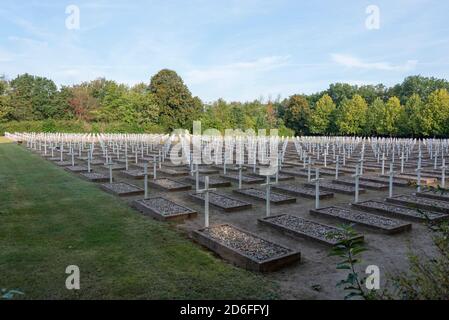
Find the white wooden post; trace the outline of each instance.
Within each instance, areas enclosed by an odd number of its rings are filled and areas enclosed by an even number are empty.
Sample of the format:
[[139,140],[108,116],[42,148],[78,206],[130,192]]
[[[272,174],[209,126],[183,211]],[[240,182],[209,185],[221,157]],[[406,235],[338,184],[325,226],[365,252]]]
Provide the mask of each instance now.
[[389,196],[390,198],[393,197],[393,184],[394,176],[393,163],[390,163],[389,180]]
[[205,184],[204,182],[205,188],[202,190],[197,190],[197,193],[204,193],[205,195],[205,228],[208,228],[209,226],[209,192],[217,190],[213,188],[209,188],[209,177],[207,176],[205,176]]
[[146,160],[144,163],[144,198],[147,199],[148,197],[148,163]]
[[315,182],[315,209],[319,209],[320,205],[320,180],[324,180],[323,179],[319,177],[319,168],[316,168],[316,178],[311,181]]
[[359,169],[359,165],[357,165],[356,168],[356,172],[353,176],[355,179],[355,203],[358,203],[359,199],[359,180],[360,176]]
[[441,179],[441,187],[444,188],[445,188],[445,179],[446,179],[445,175],[445,171],[447,167],[445,163],[445,158],[442,158],[442,163],[441,170],[442,168]]

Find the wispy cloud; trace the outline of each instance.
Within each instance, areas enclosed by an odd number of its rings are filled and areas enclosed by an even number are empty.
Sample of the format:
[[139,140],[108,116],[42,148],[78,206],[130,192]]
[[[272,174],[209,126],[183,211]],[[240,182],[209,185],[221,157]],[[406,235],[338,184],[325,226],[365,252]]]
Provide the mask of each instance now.
[[351,55],[345,54],[331,54],[332,60],[336,63],[342,65],[346,67],[353,68],[373,70],[390,71],[409,71],[415,69],[417,65],[418,61],[416,60],[408,60],[406,63],[398,65],[390,64],[392,63],[381,61],[383,62],[367,62],[360,59]]
[[231,80],[237,77],[248,75],[248,73],[256,73],[268,71],[288,65],[288,62],[291,56],[270,56],[264,57],[252,61],[236,62],[231,64],[211,66],[205,68],[192,70],[187,72],[187,81],[193,84],[204,83],[213,80]]

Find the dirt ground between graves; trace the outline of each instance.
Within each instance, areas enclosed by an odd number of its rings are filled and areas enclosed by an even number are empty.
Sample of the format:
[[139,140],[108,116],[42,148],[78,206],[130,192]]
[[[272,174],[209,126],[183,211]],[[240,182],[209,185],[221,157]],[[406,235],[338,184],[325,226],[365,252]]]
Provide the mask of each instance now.
[[[330,247],[308,240],[300,240],[286,236],[265,226],[258,224],[257,219],[265,217],[265,201],[259,201],[236,194],[231,191],[237,187],[237,183],[232,182],[232,187],[224,188],[218,188],[218,190],[236,198],[252,203],[253,207],[247,210],[227,213],[211,206],[210,211],[210,224],[230,223],[254,233],[266,239],[270,240],[301,252],[301,263],[283,268],[279,271],[264,275],[277,282],[281,289],[281,297],[285,299],[343,299],[345,294],[342,290],[336,287],[336,283],[346,277],[346,271],[335,270],[339,258],[328,256]],[[381,285],[385,285],[386,278],[396,273],[408,271],[409,266],[407,254],[411,251],[428,254],[433,242],[425,227],[421,223],[412,222],[412,230],[394,235],[388,235],[362,227],[355,228],[365,236],[365,241],[368,251],[363,254],[363,260],[359,270],[363,273],[367,265],[377,265],[381,272]],[[175,226],[182,232],[188,233],[203,226],[204,221],[203,206],[191,199],[189,193],[193,191],[173,192],[166,192],[152,188],[149,192],[150,196],[163,196],[176,202],[198,211],[198,217]],[[309,210],[314,208],[314,200],[298,197],[296,204],[271,205],[272,215],[283,214],[291,214],[331,225],[339,225],[335,220],[309,215]],[[333,205],[346,206],[353,200],[353,196],[335,194],[334,198],[326,200],[321,200],[321,207]],[[388,191],[378,191],[366,190],[365,194],[360,194],[360,201],[377,199],[382,200],[388,195]],[[114,170],[115,181],[127,182],[143,187],[143,180],[137,180],[128,178]],[[405,188],[395,187],[394,195],[411,193],[415,190],[410,187]],[[295,177],[294,181],[279,182],[301,184],[305,183],[306,179]],[[100,166],[93,166],[94,172],[108,173],[108,170]],[[178,177],[172,178],[167,175],[159,174],[157,178],[168,177],[182,182],[186,177]],[[122,198],[128,202],[143,198],[143,196]],[[326,180],[332,180],[332,177],[325,176]],[[245,185],[249,187],[256,187],[259,185]],[[79,164],[86,164],[81,161],[75,161]]]

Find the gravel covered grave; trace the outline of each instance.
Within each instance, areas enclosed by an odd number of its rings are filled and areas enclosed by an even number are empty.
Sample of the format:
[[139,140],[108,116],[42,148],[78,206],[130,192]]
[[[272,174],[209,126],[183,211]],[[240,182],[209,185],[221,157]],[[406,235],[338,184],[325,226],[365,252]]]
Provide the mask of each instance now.
[[400,232],[411,228],[411,223],[404,223],[398,220],[393,219],[377,215],[359,211],[338,207],[329,207],[320,209],[316,209],[309,211],[313,214],[336,218],[342,220],[351,222],[363,225],[368,227],[372,227],[389,233],[396,232]]
[[[209,200],[210,204],[226,211],[244,210],[245,209],[251,208],[252,204],[241,200],[230,197],[226,195],[215,192],[209,192]],[[197,200],[204,201],[205,195],[204,193],[195,193],[190,195]]]
[[125,166],[121,164],[113,163],[115,164],[109,165],[103,165],[103,167],[109,170],[110,166],[112,170],[124,170],[125,168]]
[[[266,201],[266,191],[264,190],[253,188],[247,188],[245,189],[241,189],[233,190],[233,192],[254,198],[255,199],[262,200]],[[277,204],[292,203],[296,202],[296,198],[282,194],[274,192],[270,192],[270,202],[274,204]]]
[[[378,177],[370,176],[361,176],[360,179],[360,181],[370,181],[380,183],[388,184],[389,182],[389,178]],[[402,179],[394,177],[393,180],[393,185],[401,187],[405,187],[409,186],[409,181],[406,179]]]
[[260,219],[259,221],[284,232],[291,235],[312,239],[327,244],[334,245],[339,243],[344,237],[342,230],[338,228],[311,221],[297,216],[286,214],[277,216]]
[[73,172],[87,172],[88,170],[88,168],[84,166],[75,166],[77,165],[73,166],[66,167],[66,170]]
[[120,196],[127,196],[143,194],[144,193],[143,189],[137,186],[131,184],[120,182],[118,183],[112,183],[103,184],[101,185],[104,190],[117,195]]
[[[284,185],[276,185],[272,187],[274,191],[275,190],[293,195],[308,198],[312,198],[313,200],[316,196],[316,194],[315,187],[307,187],[294,184],[288,184]],[[332,198],[334,195],[333,193],[328,191],[323,190],[319,189],[319,195],[320,199]]]
[[[136,179],[143,179],[144,177],[144,172],[143,170],[135,169],[129,169],[131,170],[121,171],[121,173],[129,177]],[[152,173],[148,172],[147,171],[148,176],[152,175]]]
[[[396,215],[400,217],[409,218],[415,220],[422,221],[426,220],[426,216],[431,220],[435,220],[444,219],[448,217],[446,214],[436,212],[428,211],[423,211],[421,213],[416,209],[406,207],[397,205],[394,205],[390,203],[378,201],[370,200],[354,204],[353,206],[359,209],[368,211],[377,212],[388,214]],[[421,214],[423,213],[426,215]]]
[[178,204],[172,201],[162,197],[151,197],[153,198],[137,200],[133,202],[133,206],[145,214],[148,214],[159,220],[172,220],[176,219],[180,220],[191,217],[196,216],[197,212],[187,207]]
[[88,180],[95,182],[106,182],[110,180],[109,175],[108,175],[101,173],[89,172],[91,173],[85,172],[80,174],[82,177]]
[[[369,181],[359,180],[359,186],[367,189],[378,190],[385,190],[389,188],[388,184],[376,182]],[[354,178],[349,178],[344,177],[346,178],[340,178],[337,180],[333,180],[333,183],[342,184],[351,186],[355,186],[355,182]]]
[[64,167],[68,166],[72,166],[72,162],[70,161],[59,161],[54,163],[58,166]]
[[422,197],[418,197],[414,195],[401,195],[390,198],[387,198],[387,202],[396,203],[408,206],[422,208],[420,209],[425,209],[433,211],[436,211],[444,213],[449,214],[449,202]]
[[175,191],[190,190],[192,186],[170,179],[166,178],[163,178],[159,179],[150,181],[150,184],[154,186],[162,189],[168,191]]
[[292,252],[292,250],[260,238],[248,233],[244,232],[229,225],[219,225],[202,230],[202,232],[214,240],[238,251],[258,261],[262,261],[287,254]]
[[[333,182],[324,181],[320,181],[320,187],[324,190],[332,191],[333,192],[351,195],[355,194],[355,187],[342,184],[333,183]],[[305,186],[309,187],[313,187],[316,185],[313,183],[306,183]],[[366,190],[361,188],[359,188],[359,193],[361,194],[366,192]]]
[[[231,186],[231,183],[228,181],[221,178],[215,177],[209,177],[209,187],[213,188],[222,187],[227,187]],[[205,181],[205,176],[199,176],[198,179],[200,185],[204,185]],[[196,178],[194,177],[190,177],[186,178],[190,183],[196,183]]]
[[[249,184],[263,183],[265,180],[265,179],[257,177],[245,175],[242,174],[242,183]],[[238,182],[239,180],[239,176],[238,174],[228,173],[225,175],[221,175],[222,178]]]
[[430,190],[426,191],[424,191],[416,193],[416,196],[421,197],[439,200],[444,201],[449,201],[449,193],[435,190],[436,191]]

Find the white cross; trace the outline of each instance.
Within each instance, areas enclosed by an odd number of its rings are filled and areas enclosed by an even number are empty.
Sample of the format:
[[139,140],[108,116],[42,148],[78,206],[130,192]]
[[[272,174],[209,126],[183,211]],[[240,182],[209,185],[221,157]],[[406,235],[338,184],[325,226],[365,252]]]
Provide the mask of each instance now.
[[339,155],[336,155],[335,170],[335,180],[338,180],[339,176]]
[[309,183],[311,180],[311,158],[309,155],[308,160],[308,166],[307,177]]
[[262,186],[266,186],[266,216],[269,217],[270,215],[271,207],[270,209],[271,193],[271,185],[275,185],[277,183],[272,183],[269,175],[267,175],[266,178],[266,183],[264,184],[262,184]]
[[382,156],[381,161],[382,159],[382,175],[386,174],[385,173],[385,162],[386,158],[385,157],[385,153],[383,153]]
[[156,180],[157,178],[157,163],[156,156],[153,156],[153,180]]
[[445,158],[442,158],[442,163],[441,170],[442,168],[441,181],[441,187],[444,188],[445,188],[445,172],[447,167],[445,163]]
[[400,158],[401,160],[401,175],[404,171],[404,164],[405,156],[404,158],[404,153],[403,151]]
[[144,165],[144,198],[147,199],[148,197],[148,164],[145,160]]
[[113,182],[112,166],[114,163],[112,161],[112,156],[108,157],[109,156],[105,156],[108,158],[106,159],[107,163],[106,163],[109,167],[109,177],[110,179],[109,178],[111,185]]
[[197,193],[204,193],[205,195],[205,228],[208,228],[209,226],[209,192],[217,190],[214,188],[209,188],[209,177],[207,176],[205,176],[205,184],[204,182],[205,188],[201,190],[197,190]]
[[238,189],[242,189],[242,166],[243,165],[239,164],[238,171]]
[[319,175],[319,168],[316,168],[316,175],[315,179],[312,180],[312,182],[315,182],[315,209],[319,209],[320,205],[320,181],[324,179],[322,178],[320,178]]
[[389,180],[389,197],[391,198],[393,195],[393,182],[394,176],[393,163],[390,163]]
[[197,162],[195,165],[195,169],[191,172],[195,173],[195,188],[196,192],[199,192],[199,168]]
[[356,166],[356,171],[354,175],[351,176],[355,178],[355,203],[358,203],[359,197],[359,179],[361,175],[360,176],[359,169],[359,165]]
[[421,158],[421,151],[419,154],[418,161],[418,165],[416,170],[415,170],[417,173],[417,191],[420,192],[421,190]]

